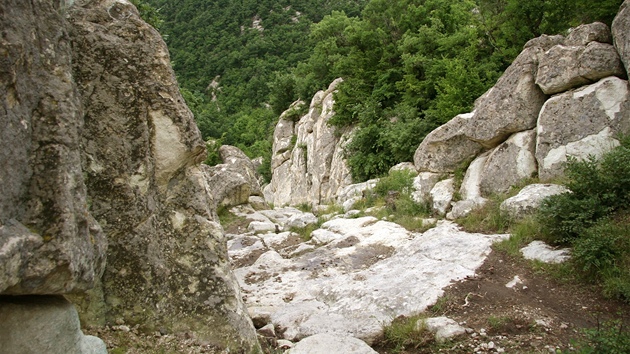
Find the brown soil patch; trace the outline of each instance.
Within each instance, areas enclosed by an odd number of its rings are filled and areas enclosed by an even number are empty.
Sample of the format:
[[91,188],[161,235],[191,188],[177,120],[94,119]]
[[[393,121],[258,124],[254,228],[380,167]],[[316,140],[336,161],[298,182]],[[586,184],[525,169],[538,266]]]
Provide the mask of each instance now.
[[[497,352],[497,348],[501,348],[506,353],[546,353],[570,349],[573,341],[584,336],[582,332],[583,328],[595,328],[598,324],[608,320],[618,313],[630,314],[630,305],[603,297],[599,288],[562,281],[541,270],[536,270],[532,263],[520,258],[516,259],[498,251],[494,251],[477,272],[475,276],[456,283],[447,288],[442,299],[427,313],[427,317],[446,316],[472,329],[472,332],[456,339],[445,346],[420,348],[409,348],[397,353],[424,353],[443,352],[454,353]],[[517,276],[524,282],[512,288],[504,286]],[[374,348],[380,353],[394,353],[393,349],[381,345]],[[487,349],[489,342],[496,349]]]

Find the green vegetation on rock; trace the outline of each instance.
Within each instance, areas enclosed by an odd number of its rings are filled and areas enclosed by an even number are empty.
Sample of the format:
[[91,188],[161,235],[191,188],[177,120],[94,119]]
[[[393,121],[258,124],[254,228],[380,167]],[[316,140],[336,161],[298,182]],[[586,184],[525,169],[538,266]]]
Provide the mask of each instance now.
[[345,78],[335,97],[337,114],[331,123],[338,126],[357,125],[359,129],[347,150],[348,161],[356,182],[382,176],[397,162],[411,161],[415,149],[425,135],[457,114],[470,111],[475,99],[488,89],[521,50],[526,41],[539,35],[561,33],[573,26],[598,20],[610,24],[623,0],[535,0],[526,2],[515,0],[347,0],[343,1],[303,0],[299,1],[279,0],[231,2],[226,0],[205,1],[199,0],[134,0],[148,19],[159,17],[160,28],[167,41],[184,97],[193,111],[204,138],[220,139],[225,144],[237,146],[251,157],[264,156],[268,165],[271,148],[271,136],[279,114],[298,98],[308,102],[315,92],[325,88],[337,77]]

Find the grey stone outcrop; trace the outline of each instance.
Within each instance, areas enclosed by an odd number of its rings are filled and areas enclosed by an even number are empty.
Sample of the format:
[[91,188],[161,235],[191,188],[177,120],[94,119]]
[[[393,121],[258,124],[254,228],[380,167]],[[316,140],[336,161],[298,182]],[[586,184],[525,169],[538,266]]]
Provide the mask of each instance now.
[[[180,93],[169,61],[168,50],[159,33],[141,20],[135,7],[126,1],[95,0],[75,4],[68,11],[73,52],[74,76],[80,91],[86,118],[82,134],[82,153],[92,213],[102,226],[109,239],[108,264],[100,286],[88,297],[80,300],[86,320],[103,319],[109,322],[119,318],[131,325],[139,324],[142,330],[151,331],[161,328],[173,333],[190,332],[221,347],[242,348],[247,351],[258,347],[254,328],[244,309],[238,286],[230,269],[223,230],[215,218],[214,199],[200,165],[206,156],[205,144]],[[95,314],[95,303],[105,299],[105,305]]]
[[453,172],[465,162],[478,154],[484,148],[481,144],[471,140],[467,136],[468,129],[470,122],[474,117],[474,113],[458,115],[445,124],[439,127],[428,134],[417,149],[414,155],[414,163],[418,171],[440,173],[449,172]]
[[569,46],[585,46],[592,42],[596,42],[612,44],[612,40],[611,31],[605,23],[598,22],[587,24],[583,24],[571,29],[564,42]]
[[604,23],[595,23],[590,25],[584,25],[577,28],[569,35],[564,45],[556,45],[543,54],[541,58],[536,79],[536,83],[540,86],[544,93],[549,95],[561,92],[590,83],[609,76],[618,76],[622,77],[626,75],[618,54],[611,43],[610,31]]
[[453,203],[453,209],[446,217],[457,218],[484,204],[484,198],[496,193],[506,193],[511,186],[519,184],[531,177],[537,177],[544,182],[561,175],[569,158],[585,159],[589,156],[598,157],[618,145],[618,135],[630,133],[627,73],[620,62],[628,63],[627,31],[630,13],[627,0],[616,17],[612,33],[604,23],[594,23],[580,26],[572,30],[567,37],[543,35],[528,42],[521,53],[495,85],[476,101],[473,112],[457,116],[428,134],[418,147],[414,156],[416,170],[440,173],[452,173],[473,161],[468,167],[460,191],[461,200]]
[[547,97],[535,83],[539,62],[539,57],[548,48],[537,46],[531,46],[523,50],[497,82],[494,87],[489,90],[475,102],[475,114],[469,123],[465,133],[469,140],[475,141],[487,148],[492,148],[498,145],[514,133],[526,130],[533,129],[536,125],[538,114]]
[[101,228],[89,210],[89,198],[83,177],[81,149],[82,144],[83,114],[79,92],[72,79],[72,50],[65,21],[58,1],[25,2],[21,1],[5,1],[0,6],[0,11],[3,15],[3,32],[0,77],[0,125],[0,191],[0,294],[60,294],[83,291],[92,288],[104,270],[107,241]]
[[254,164],[238,147],[224,145],[219,148],[219,154],[223,163],[213,166],[202,166],[211,193],[215,202],[215,206],[231,206],[248,203],[250,196],[261,196],[262,193],[259,182],[259,177]]
[[271,167],[272,171],[272,179],[270,184],[265,187],[264,194],[267,201],[276,205],[296,205],[304,203],[315,205],[333,202],[341,190],[352,183],[350,172],[346,164],[343,149],[351,137],[351,131],[341,132],[340,136],[335,133],[335,128],[328,126],[328,121],[334,116],[333,105],[333,94],[337,86],[343,80],[337,79],[331,84],[327,90],[318,92],[313,98],[309,107],[308,113],[301,117],[295,118],[296,111],[302,103],[297,102],[282,114],[274,132]]
[[616,138],[621,133],[630,131],[630,99],[627,81],[614,77],[610,77],[591,85],[555,96],[547,101],[541,112],[537,129],[537,136],[536,157],[539,167],[539,176],[542,181],[547,181],[563,173],[565,162],[569,156],[582,159],[592,156],[598,157],[619,144]]
[[[244,309],[237,283],[230,269],[223,232],[216,220],[212,195],[200,167],[206,153],[199,131],[179,92],[166,47],[159,33],[140,19],[137,9],[127,1],[97,0],[71,3],[48,0],[29,2],[11,0],[0,5],[3,16],[2,65],[0,79],[2,136],[0,153],[2,189],[0,200],[0,294],[72,294],[86,322],[100,324],[121,320],[145,330],[165,329],[170,332],[189,332],[220,347],[258,350],[254,328]],[[72,334],[64,334],[52,350],[34,350],[30,352],[77,352],[63,344]],[[1,334],[16,338],[15,328],[2,327]],[[55,327],[47,318],[42,325]],[[45,310],[32,303],[33,309]],[[90,340],[80,346],[90,347]]]
[[525,187],[515,196],[509,198],[502,202],[500,206],[500,210],[515,219],[521,219],[536,212],[544,199],[550,196],[568,192],[570,191],[564,186],[552,184],[532,184]]
[[535,157],[536,137],[535,129],[514,134],[507,140],[492,151],[485,162],[480,180],[480,186],[481,194],[485,197],[491,196],[492,194],[508,192],[511,186],[515,185],[522,181],[535,176],[537,172],[537,162]]

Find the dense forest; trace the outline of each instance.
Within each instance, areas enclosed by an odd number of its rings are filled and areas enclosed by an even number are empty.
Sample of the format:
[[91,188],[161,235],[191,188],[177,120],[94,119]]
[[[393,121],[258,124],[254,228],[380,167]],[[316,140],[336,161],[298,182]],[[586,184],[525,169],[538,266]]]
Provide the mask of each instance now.
[[[347,151],[348,160],[355,180],[360,181],[382,175],[395,163],[412,160],[413,152],[426,134],[456,115],[470,110],[475,99],[491,86],[520,51],[526,41],[542,34],[565,33],[568,29],[581,23],[600,21],[610,24],[623,0],[397,0],[264,0],[260,1],[196,0],[134,0],[144,17],[160,30],[168,45],[183,95],[193,112],[204,137],[239,147],[251,157],[263,156],[268,162],[271,151],[271,136],[279,114],[297,99],[309,100],[316,91],[324,89],[337,77],[345,78],[336,95],[336,115],[331,123],[337,126],[355,125],[359,128]],[[211,153],[209,163],[217,162]]]

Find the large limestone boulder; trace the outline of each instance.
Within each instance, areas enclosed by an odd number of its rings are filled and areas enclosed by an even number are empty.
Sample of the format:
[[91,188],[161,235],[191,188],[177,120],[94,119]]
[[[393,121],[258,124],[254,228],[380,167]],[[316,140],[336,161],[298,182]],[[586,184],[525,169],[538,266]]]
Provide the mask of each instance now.
[[247,203],[251,195],[256,195],[260,196],[262,193],[257,172],[253,162],[237,147],[226,145],[219,147],[219,154],[223,163],[215,166],[209,166],[203,165],[203,170],[208,182],[209,187],[214,198],[216,205],[231,206]]
[[628,73],[630,66],[630,1],[626,0],[621,6],[619,11],[612,24],[612,32],[614,40],[614,44],[626,69],[626,73]]
[[436,173],[453,172],[464,162],[474,157],[483,149],[482,145],[467,138],[468,127],[475,113],[467,113],[458,115],[445,124],[439,127],[428,134],[417,149],[414,155],[414,164],[417,170],[423,172],[432,172]]
[[427,172],[420,172],[413,180],[412,188],[413,188],[411,195],[414,201],[418,203],[426,203],[430,201],[430,193],[433,188],[440,180],[443,175],[435,173]]
[[455,182],[454,178],[448,178],[436,183],[434,187],[430,190],[430,195],[432,202],[432,211],[440,215],[445,215],[451,206],[451,201],[453,200],[455,192]]
[[87,192],[83,177],[80,150],[82,143],[80,135],[83,127],[83,112],[79,95],[72,79],[72,50],[59,1],[4,1],[1,5],[3,35],[0,44],[2,63],[0,70],[0,158],[0,276],[0,294],[60,294],[83,291],[92,287],[104,270],[107,242],[101,228],[90,213]]
[[625,72],[617,52],[612,45],[610,30],[605,24],[597,22],[591,24],[579,26],[570,33],[564,44],[554,46],[541,56],[536,79],[536,83],[540,86],[544,93],[549,95],[561,92],[590,83],[609,76],[625,76]]
[[343,80],[337,79],[331,84],[327,90],[318,92],[313,98],[310,104],[308,113],[295,122],[293,119],[299,102],[283,113],[275,129],[272,156],[272,181],[265,189],[264,193],[267,201],[276,205],[321,204],[333,201],[341,190],[352,183],[349,169],[346,164],[343,151],[351,136],[351,131],[347,131],[336,134],[334,127],[330,127],[327,123],[334,114],[333,107],[334,102],[333,95],[337,86]]
[[252,195],[256,195],[261,196],[262,194],[259,182],[259,176],[257,172],[257,169],[253,161],[241,150],[234,146],[224,145],[219,148],[219,154],[223,163],[231,168],[240,172],[248,181],[252,188]]
[[592,42],[596,42],[612,44],[612,39],[611,32],[607,25],[601,22],[595,22],[593,23],[580,25],[570,30],[570,32],[567,36],[564,44],[571,46],[585,46]]
[[539,58],[546,49],[542,44],[532,45],[522,51],[493,87],[476,101],[474,115],[468,123],[465,133],[468,139],[475,141],[487,148],[492,148],[503,142],[512,134],[518,132],[535,128],[538,115],[547,97],[535,83],[535,79],[539,63]]
[[532,184],[525,187],[515,196],[509,198],[502,202],[500,206],[500,210],[515,219],[520,219],[533,214],[537,211],[545,198],[559,194],[569,192],[569,190],[564,186],[552,184]]
[[494,148],[515,133],[535,128],[539,112],[547,97],[535,83],[540,57],[550,47],[562,41],[562,37],[543,36],[528,43],[520,54],[492,88],[475,101],[475,109],[473,113],[459,115],[427,135],[414,154],[414,163],[418,171],[441,172],[453,172],[464,163],[471,160],[484,149]]
[[610,77],[580,89],[555,96],[546,102],[541,112],[538,123],[537,134],[536,158],[539,166],[539,176],[542,181],[547,181],[561,174],[564,170],[564,165],[569,156],[582,159],[592,156],[598,157],[619,144],[616,138],[621,133],[626,133],[630,131],[630,102],[627,81],[614,77]]
[[480,181],[480,189],[483,196],[489,196],[496,193],[504,193],[509,191],[510,187],[517,184],[522,181],[535,175],[537,171],[537,162],[535,157],[536,137],[535,129],[515,134],[491,152],[484,166]]
[[467,169],[459,191],[461,200],[452,203],[452,207],[450,212],[446,214],[447,219],[452,220],[464,217],[471,213],[473,211],[483,206],[488,200],[482,197],[481,188],[481,182],[483,170],[489,155],[489,152],[485,152],[477,157],[469,166]]
[[213,166],[201,166],[214,200],[214,206],[232,206],[247,203],[252,193],[252,183],[244,175],[237,170],[230,168],[224,164]]
[[141,20],[135,7],[126,1],[94,0],[86,2],[76,2],[68,11],[70,34],[67,40],[72,42],[74,76],[80,91],[85,112],[85,123],[81,133],[82,161],[92,213],[102,226],[109,239],[108,264],[100,286],[83,299],[79,299],[84,318],[89,322],[122,320],[129,325],[139,325],[141,330],[152,331],[160,329],[170,332],[188,332],[219,347],[248,351],[258,348],[254,329],[243,305],[238,285],[230,269],[223,230],[215,219],[214,201],[200,165],[205,158],[205,145],[178,88],[169,60],[167,47],[158,32]]
[[2,353],[21,354],[46,353],[51,354],[66,354],[70,353],[87,354],[107,354],[107,348],[104,342],[97,337],[84,335],[81,330],[78,315],[74,306],[62,296],[0,296],[0,340]]

